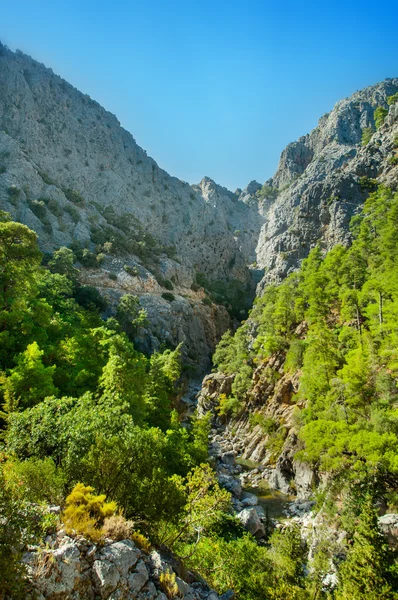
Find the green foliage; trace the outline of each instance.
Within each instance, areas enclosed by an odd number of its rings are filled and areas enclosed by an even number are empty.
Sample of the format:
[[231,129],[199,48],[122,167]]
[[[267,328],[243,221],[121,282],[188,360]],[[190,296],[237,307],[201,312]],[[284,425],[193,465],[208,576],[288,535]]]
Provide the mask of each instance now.
[[74,203],[77,204],[82,204],[84,203],[84,199],[79,192],[73,189],[69,188],[64,190],[63,190],[66,197],[69,201]]
[[12,412],[20,408],[26,408],[38,403],[46,397],[56,394],[57,390],[53,381],[55,366],[47,367],[43,365],[42,359],[44,352],[39,348],[37,343],[33,342],[27,348],[16,360],[17,364],[8,374],[0,376],[0,388],[4,397],[4,410],[8,413]]
[[379,129],[382,125],[388,113],[387,109],[381,106],[378,106],[375,111],[374,114],[375,126],[376,124],[376,129]]
[[[214,354],[214,363],[221,372],[234,375],[238,393],[233,392],[232,397],[244,402],[255,382],[249,375],[254,365],[263,365],[262,378],[269,370],[269,382],[280,375],[267,366],[276,359],[284,360],[284,373],[299,376],[297,427],[303,448],[298,454],[298,458],[353,483],[360,474],[383,468],[383,494],[391,496],[398,467],[397,389],[398,373],[397,333],[398,305],[398,238],[397,231],[398,195],[380,185],[366,200],[362,214],[352,220],[353,243],[351,248],[335,247],[325,257],[319,248],[313,249],[299,271],[277,286],[268,286],[262,297],[256,300],[248,320],[233,336],[229,333],[224,335]],[[269,448],[276,459],[282,447],[287,430],[282,426],[270,435]],[[377,182],[366,178],[360,180],[364,189],[375,188]],[[254,417],[251,422],[261,424],[261,417]],[[227,405],[227,399],[219,398]]]
[[67,498],[66,497],[65,508],[62,514],[62,520],[67,533],[75,532],[83,535],[94,541],[98,541],[102,535],[102,528],[105,518],[114,515],[117,509],[117,504],[114,502],[106,502],[106,495],[93,495],[94,488],[90,486],[85,486],[81,483],[77,483]]
[[116,317],[123,331],[132,339],[140,327],[144,327],[147,323],[147,313],[140,305],[139,298],[131,294],[127,294],[121,297],[117,308]]
[[391,599],[397,598],[394,591],[392,574],[390,570],[391,565],[387,545],[377,526],[377,516],[371,502],[367,501],[362,511],[353,536],[353,542],[348,551],[346,560],[342,564],[339,573],[339,584],[335,600],[359,600],[365,598],[370,600]]
[[50,458],[37,459],[33,458],[23,461],[11,458],[4,464],[3,468],[4,482],[6,487],[11,493],[14,499],[21,501],[24,500],[34,503],[39,503],[43,502],[51,504],[60,504],[64,498],[65,478],[63,471],[56,467],[54,461]]
[[22,537],[20,528],[21,524],[16,508],[16,503],[11,494],[5,486],[0,472],[0,598],[12,598],[16,600],[22,600],[26,598],[23,579],[24,571],[21,561],[20,563],[21,553],[20,547]]
[[362,146],[366,146],[370,141],[374,133],[374,129],[371,127],[366,127],[362,129],[362,135],[361,142]]
[[162,293],[161,295],[163,299],[169,302],[173,302],[175,299],[175,295],[170,292],[164,292],[166,293]]
[[234,317],[239,320],[246,316],[248,308],[247,299],[248,291],[240,281],[236,280],[225,281],[221,280],[209,281],[203,273],[198,272],[196,275],[196,283],[192,289],[196,290],[196,285],[203,287],[209,296],[203,299],[203,303],[210,306],[212,302],[225,306],[229,313]]
[[393,105],[398,102],[398,92],[388,97],[387,100],[388,105]]
[[256,192],[256,196],[261,199],[275,199],[278,195],[279,191],[278,189],[273,187],[266,184],[264,184],[261,189]]

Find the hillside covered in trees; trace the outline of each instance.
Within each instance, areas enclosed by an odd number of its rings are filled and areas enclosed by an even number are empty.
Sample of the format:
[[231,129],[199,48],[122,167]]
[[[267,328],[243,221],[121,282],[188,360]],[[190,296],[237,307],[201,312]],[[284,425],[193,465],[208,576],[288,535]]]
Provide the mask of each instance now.
[[[143,319],[131,297],[125,298],[116,317],[104,321],[99,317],[96,293],[77,284],[70,250],[60,249],[43,267],[34,232],[2,215],[1,226],[1,387],[2,399],[1,509],[7,518],[0,523],[0,569],[4,597],[24,597],[23,573],[15,547],[17,537],[22,545],[43,539],[56,525],[57,518],[45,511],[48,504],[68,504],[61,517],[67,526],[99,541],[117,510],[122,524],[133,520],[136,534],[156,545],[166,544],[221,593],[231,588],[242,598],[394,598],[397,584],[394,554],[377,530],[376,506],[383,504],[391,511],[397,508],[397,321],[398,301],[397,236],[398,195],[382,186],[367,199],[363,213],[351,223],[355,240],[350,248],[336,247],[324,257],[315,248],[300,270],[278,286],[268,288],[255,305],[247,322],[232,336],[226,334],[213,358],[220,371],[236,374],[231,396],[223,400],[222,413],[232,420],[243,413],[254,367],[275,353],[285,354],[284,369],[300,373],[298,403],[296,425],[300,442],[299,457],[326,476],[317,497],[318,508],[325,511],[325,524],[346,530],[345,553],[339,563],[337,588],[329,593],[323,584],[334,549],[320,542],[309,564],[306,548],[295,526],[274,533],[260,546],[233,516],[230,493],[220,488],[208,461],[209,419],[194,419],[190,428],[183,428],[173,407],[178,396],[179,350],[166,350],[149,358],[136,351],[128,336],[128,328]],[[266,425],[274,438],[283,435],[283,424]],[[93,503],[104,510],[89,508],[93,491],[105,495]],[[85,510],[73,508],[76,495],[84,499]],[[305,334],[297,335],[297,325],[305,323]]]

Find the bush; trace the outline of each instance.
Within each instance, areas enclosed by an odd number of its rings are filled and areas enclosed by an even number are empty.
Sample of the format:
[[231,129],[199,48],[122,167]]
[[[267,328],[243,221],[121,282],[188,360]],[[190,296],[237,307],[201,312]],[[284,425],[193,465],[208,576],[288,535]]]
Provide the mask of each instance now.
[[179,597],[179,590],[178,586],[176,582],[176,576],[174,572],[170,571],[166,571],[161,573],[159,577],[160,586],[166,595],[169,600]]
[[122,515],[113,515],[104,519],[104,524],[102,529],[104,536],[110,538],[113,540],[119,541],[125,539],[131,538],[134,522],[126,520]]
[[65,207],[65,211],[69,214],[72,220],[75,224],[80,220],[80,215],[78,211],[75,207],[70,205],[66,205]]
[[90,486],[86,486],[79,482],[73,489],[71,493],[66,499],[66,504],[64,512],[62,514],[62,520],[65,526],[67,533],[77,533],[85,536],[93,541],[99,541],[104,534],[102,527],[104,523],[105,518],[113,516],[118,508],[116,502],[106,502],[106,495],[93,495],[94,488]]
[[388,105],[393,105],[398,102],[398,92],[388,97],[387,100]]
[[75,189],[67,188],[69,189],[63,190],[63,191],[67,199],[72,202],[76,204],[82,204],[84,203],[84,199],[78,191],[74,190]]
[[45,219],[47,215],[47,210],[45,205],[43,201],[38,200],[34,200],[30,202],[29,203],[29,207],[31,210],[35,215],[37,217],[41,220]]
[[96,255],[92,252],[86,248],[82,251],[82,253],[80,259],[81,264],[85,267],[90,268],[94,268],[98,266]]
[[175,296],[171,293],[170,292],[169,292],[162,293],[161,297],[169,302],[173,302],[175,300]]
[[381,106],[377,107],[374,113],[374,117],[375,121],[376,129],[379,129],[383,124],[386,117],[388,113],[388,110]]
[[169,280],[164,280],[163,283],[163,287],[170,291],[174,289],[174,287],[171,281]]
[[149,540],[144,535],[137,531],[133,531],[130,536],[130,539],[142,550],[146,552],[149,552],[151,548],[151,544]]
[[21,191],[17,186],[13,185],[7,188],[9,189],[7,190],[9,198],[11,203],[14,203],[19,199]]
[[3,468],[3,472],[6,486],[11,492],[15,499],[24,500],[35,503],[45,502],[52,504],[60,504],[63,498],[64,492],[65,478],[63,473],[55,464],[51,458],[39,459],[31,458],[24,461],[14,460],[8,460]]
[[124,265],[124,267],[123,267],[126,273],[127,273],[131,276],[133,276],[135,277],[139,275],[139,272],[137,267],[135,266],[132,267],[128,265]]
[[394,166],[398,164],[398,156],[391,156],[390,158],[389,156],[388,163],[393,166]]
[[210,298],[206,296],[206,297],[202,299],[202,303],[207,306],[212,306],[212,302]]
[[108,275],[109,279],[112,279],[110,280],[116,281],[117,279],[117,274],[112,272],[111,271]]
[[370,141],[374,133],[374,131],[372,127],[367,127],[362,130],[362,137],[361,142],[362,146],[366,146]]
[[39,171],[39,174],[43,181],[48,185],[56,185],[56,184],[53,179],[50,178],[46,173],[42,172]]
[[82,286],[78,288],[75,297],[76,301],[83,307],[90,310],[96,309],[100,311],[100,312],[105,310],[107,306],[107,302],[101,295],[99,291],[95,287],[91,286]]

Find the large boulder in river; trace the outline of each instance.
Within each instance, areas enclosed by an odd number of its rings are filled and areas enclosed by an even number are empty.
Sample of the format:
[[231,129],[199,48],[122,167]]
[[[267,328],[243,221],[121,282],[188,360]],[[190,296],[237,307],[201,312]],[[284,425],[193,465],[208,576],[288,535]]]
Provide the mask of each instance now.
[[237,517],[245,528],[248,531],[257,538],[262,538],[265,534],[265,529],[263,524],[256,509],[252,507],[253,508],[244,508],[241,512],[237,514]]

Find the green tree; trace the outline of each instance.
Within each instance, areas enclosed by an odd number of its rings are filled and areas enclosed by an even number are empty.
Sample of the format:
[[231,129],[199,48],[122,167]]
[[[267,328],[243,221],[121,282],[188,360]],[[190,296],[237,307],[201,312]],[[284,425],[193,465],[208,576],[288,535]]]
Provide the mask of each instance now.
[[2,375],[0,382],[1,387],[4,397],[4,408],[5,412],[9,413],[15,410],[30,407],[36,404],[48,396],[56,395],[58,391],[54,385],[53,380],[55,366],[48,367],[44,366],[42,360],[44,353],[39,347],[37,343],[33,342],[27,348],[17,359],[17,365],[11,370],[9,375]]
[[384,122],[385,118],[388,114],[388,110],[382,106],[378,106],[375,111],[374,114],[376,129],[379,129]]
[[340,583],[336,593],[336,600],[361,600],[365,598],[369,600],[388,600],[396,598],[390,583],[389,564],[390,563],[386,543],[377,526],[377,515],[369,500],[364,507],[355,531],[352,544],[348,551],[346,560],[342,565],[339,572]]

